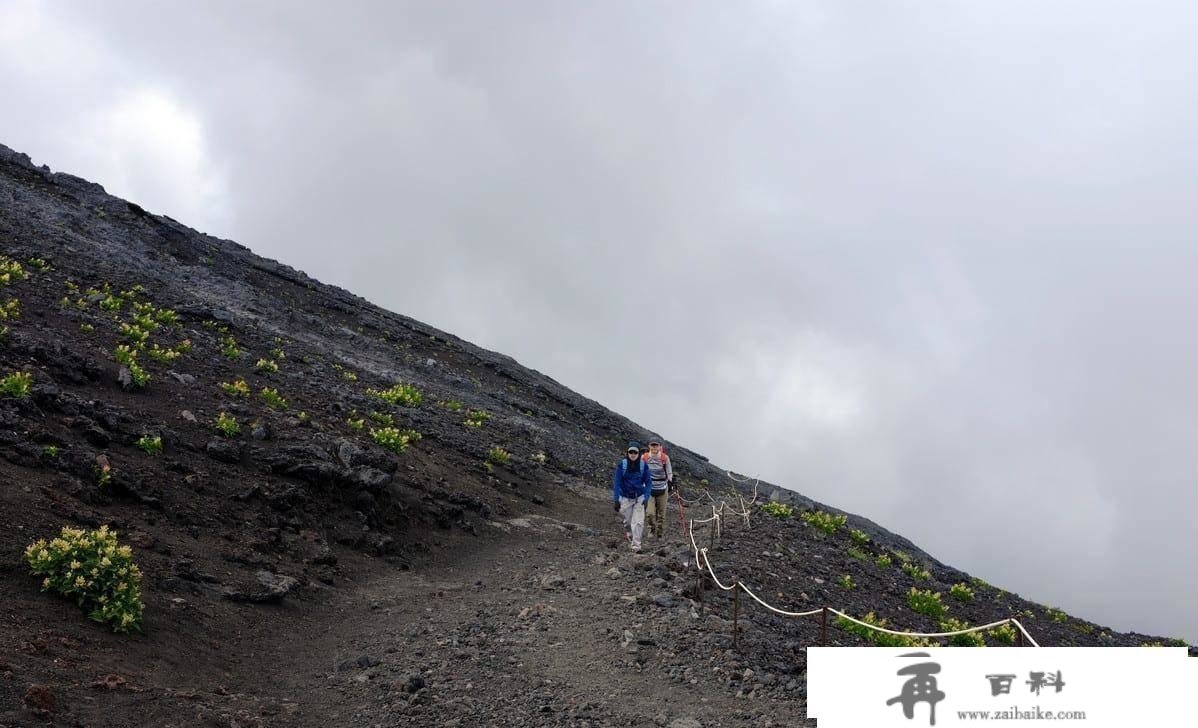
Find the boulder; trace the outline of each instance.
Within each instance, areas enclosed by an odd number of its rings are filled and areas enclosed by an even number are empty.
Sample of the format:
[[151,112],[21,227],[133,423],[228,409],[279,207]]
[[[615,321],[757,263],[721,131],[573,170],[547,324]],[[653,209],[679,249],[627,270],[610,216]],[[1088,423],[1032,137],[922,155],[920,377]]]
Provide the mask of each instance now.
[[299,584],[298,580],[292,577],[263,570],[256,573],[256,585],[243,589],[229,589],[224,592],[224,596],[232,601],[256,603],[266,603],[280,601]]

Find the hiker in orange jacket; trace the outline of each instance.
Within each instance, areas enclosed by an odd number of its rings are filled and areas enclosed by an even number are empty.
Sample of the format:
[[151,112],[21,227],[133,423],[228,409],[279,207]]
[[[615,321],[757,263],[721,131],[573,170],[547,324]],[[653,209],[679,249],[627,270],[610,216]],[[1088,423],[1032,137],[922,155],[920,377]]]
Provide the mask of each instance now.
[[650,498],[646,508],[647,530],[658,538],[663,538],[665,526],[669,490],[672,486],[673,476],[672,465],[659,440],[652,440],[649,444],[649,451],[643,454],[642,458],[649,469],[652,482]]

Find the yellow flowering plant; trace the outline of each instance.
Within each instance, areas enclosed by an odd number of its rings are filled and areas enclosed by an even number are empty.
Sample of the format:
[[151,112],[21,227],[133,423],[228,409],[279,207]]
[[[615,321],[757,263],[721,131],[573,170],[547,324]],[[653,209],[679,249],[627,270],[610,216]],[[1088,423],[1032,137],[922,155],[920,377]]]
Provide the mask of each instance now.
[[72,599],[87,612],[90,619],[110,626],[115,632],[124,633],[140,628],[144,605],[141,598],[141,572],[133,562],[131,547],[119,545],[116,532],[105,526],[93,531],[64,527],[57,538],[37,541],[27,547],[24,556],[33,574],[44,577],[42,584],[43,591],[53,591]]

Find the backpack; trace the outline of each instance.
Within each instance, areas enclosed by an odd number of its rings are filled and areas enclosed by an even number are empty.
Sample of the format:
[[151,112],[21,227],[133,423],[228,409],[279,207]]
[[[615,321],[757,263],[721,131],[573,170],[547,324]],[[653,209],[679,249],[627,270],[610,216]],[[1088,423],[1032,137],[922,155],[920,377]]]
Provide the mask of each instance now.
[[[626,457],[620,459],[620,473],[622,478],[626,474],[627,470],[627,465],[628,461]],[[639,463],[640,467],[639,471],[643,471],[646,466],[642,458]]]
[[[664,445],[661,446],[660,457],[662,462],[663,468],[671,461],[667,453]],[[641,455],[641,461],[647,462],[650,456],[650,452],[646,452]]]

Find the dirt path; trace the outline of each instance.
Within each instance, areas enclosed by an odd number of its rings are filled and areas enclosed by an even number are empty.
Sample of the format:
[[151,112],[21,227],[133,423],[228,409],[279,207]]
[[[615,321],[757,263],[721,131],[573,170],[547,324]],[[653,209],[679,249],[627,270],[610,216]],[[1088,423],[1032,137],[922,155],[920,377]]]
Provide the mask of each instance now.
[[737,697],[723,665],[736,664],[735,656],[715,645],[700,663],[691,649],[728,625],[723,618],[701,610],[685,595],[692,582],[678,575],[690,552],[680,539],[646,540],[654,550],[635,555],[625,548],[615,523],[597,503],[579,501],[566,521],[533,516],[497,523],[495,540],[456,551],[420,572],[388,572],[357,589],[335,608],[341,617],[323,620],[328,630],[309,636],[304,667],[280,676],[281,693],[292,696],[279,704],[277,723],[331,726],[500,726],[687,726],[800,725],[801,701]]

